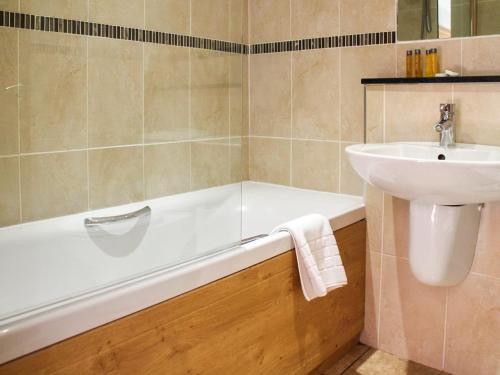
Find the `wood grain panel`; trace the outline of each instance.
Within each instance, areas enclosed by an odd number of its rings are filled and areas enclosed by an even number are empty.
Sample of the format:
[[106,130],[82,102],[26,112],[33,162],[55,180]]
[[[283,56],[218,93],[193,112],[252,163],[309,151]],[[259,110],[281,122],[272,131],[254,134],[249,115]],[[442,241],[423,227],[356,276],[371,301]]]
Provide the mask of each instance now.
[[365,252],[366,223],[364,220],[335,232],[348,278],[348,286],[333,291],[323,298],[306,303],[301,291],[294,251],[288,252],[192,291],[10,362],[0,366],[0,374],[216,374],[305,374],[315,370],[325,361],[332,360],[354,343],[362,329],[364,312]]

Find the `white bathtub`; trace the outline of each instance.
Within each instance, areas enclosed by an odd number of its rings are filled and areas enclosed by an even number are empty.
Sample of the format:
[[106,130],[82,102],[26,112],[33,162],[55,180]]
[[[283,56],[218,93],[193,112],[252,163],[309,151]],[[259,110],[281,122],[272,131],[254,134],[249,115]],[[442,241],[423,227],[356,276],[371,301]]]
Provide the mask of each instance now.
[[[279,224],[308,213],[319,213],[329,217],[335,230],[365,218],[362,197],[312,191],[254,182],[245,182],[137,203],[69,216],[8,227],[0,229],[0,364],[7,361],[191,290],[289,250],[293,247],[290,236],[284,232],[225,250],[210,250],[215,247],[259,234],[268,233]],[[108,231],[86,229],[82,223],[85,217],[114,215],[135,210],[149,204],[152,210],[150,216],[113,225]]]

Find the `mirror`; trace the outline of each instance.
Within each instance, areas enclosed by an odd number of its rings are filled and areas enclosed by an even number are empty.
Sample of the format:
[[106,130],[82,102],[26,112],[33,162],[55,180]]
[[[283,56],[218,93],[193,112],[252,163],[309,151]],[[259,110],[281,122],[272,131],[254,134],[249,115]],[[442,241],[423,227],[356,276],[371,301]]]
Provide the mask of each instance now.
[[398,25],[397,36],[399,41],[411,40],[434,39],[496,34],[500,34],[500,0],[398,0]]

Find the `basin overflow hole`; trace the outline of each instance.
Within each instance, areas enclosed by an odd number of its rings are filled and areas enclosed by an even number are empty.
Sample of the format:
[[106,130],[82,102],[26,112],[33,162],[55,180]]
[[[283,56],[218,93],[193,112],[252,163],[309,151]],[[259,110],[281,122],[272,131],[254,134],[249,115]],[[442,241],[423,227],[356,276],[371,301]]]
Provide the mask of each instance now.
[[445,160],[446,158],[447,157],[443,154],[439,154],[438,156],[438,160]]

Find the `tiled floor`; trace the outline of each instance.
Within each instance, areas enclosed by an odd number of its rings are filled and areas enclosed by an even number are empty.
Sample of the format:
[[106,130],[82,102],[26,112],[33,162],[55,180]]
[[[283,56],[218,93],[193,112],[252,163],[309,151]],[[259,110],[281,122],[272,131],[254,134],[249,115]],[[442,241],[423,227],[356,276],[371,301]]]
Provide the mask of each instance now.
[[374,349],[362,344],[358,344],[348,353],[343,357],[331,368],[323,372],[323,375],[415,375],[446,375],[446,373],[425,366],[411,361],[401,359],[391,354]]

